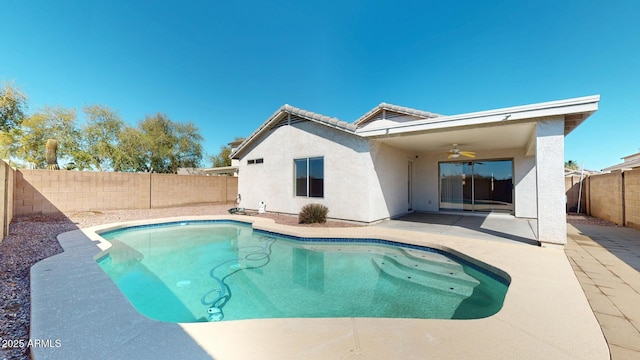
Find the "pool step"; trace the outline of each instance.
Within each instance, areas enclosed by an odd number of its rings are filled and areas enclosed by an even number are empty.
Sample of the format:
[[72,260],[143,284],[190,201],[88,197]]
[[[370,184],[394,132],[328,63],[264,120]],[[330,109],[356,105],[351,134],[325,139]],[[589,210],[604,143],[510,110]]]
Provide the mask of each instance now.
[[403,248],[398,248],[398,254],[390,255],[386,254],[407,267],[411,267],[415,264],[421,264],[426,262],[443,268],[462,271],[462,266],[457,262],[439,253],[423,251],[416,251]]
[[462,266],[458,264],[456,270],[450,264],[445,267],[423,260],[418,262],[410,258],[394,258],[386,256],[372,258],[373,265],[381,272],[396,279],[412,283],[418,285],[465,297],[471,296],[473,290],[480,282],[464,272]]

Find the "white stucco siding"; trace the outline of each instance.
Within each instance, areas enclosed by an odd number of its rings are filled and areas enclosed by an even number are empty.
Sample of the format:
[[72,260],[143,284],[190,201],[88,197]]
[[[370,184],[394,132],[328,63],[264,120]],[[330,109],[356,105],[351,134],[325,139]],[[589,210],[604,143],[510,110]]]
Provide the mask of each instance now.
[[428,153],[424,154],[419,154],[414,164],[413,199],[413,210],[418,211],[435,212],[439,210],[439,185],[438,162],[442,157],[434,153]]
[[526,156],[522,153],[514,159],[514,178],[515,196],[514,200],[515,204],[515,216],[525,218],[537,218],[536,166],[536,161],[534,156]]
[[[535,158],[525,156],[525,149],[503,149],[488,151],[477,151],[475,161],[504,159],[513,160],[514,206],[514,215],[518,217],[535,218],[537,213],[536,191]],[[418,154],[418,159],[414,162],[413,203],[415,211],[439,211],[439,163],[450,161],[446,155],[430,153]]]
[[[310,122],[301,122],[288,126],[283,126],[275,129],[243,155],[240,162],[239,192],[242,196],[242,206],[254,210],[260,201],[264,201],[269,211],[297,214],[303,205],[310,203],[319,203],[329,207],[329,217],[369,222],[369,194],[367,184],[367,178],[371,164],[368,154],[369,148],[367,140],[332,128]],[[298,197],[294,195],[294,160],[309,157],[324,157],[324,198]],[[264,164],[247,165],[248,159],[264,158]]]
[[566,241],[566,218],[564,172],[564,117],[538,121],[536,128],[536,160],[537,195],[538,201],[537,207],[538,219],[538,239],[543,246],[554,245],[564,245]]
[[408,212],[408,163],[410,159],[409,155],[403,151],[390,146],[373,141],[371,144],[371,150],[370,155],[373,166],[371,172],[369,187],[371,208],[370,213],[371,221],[379,220],[404,214]]

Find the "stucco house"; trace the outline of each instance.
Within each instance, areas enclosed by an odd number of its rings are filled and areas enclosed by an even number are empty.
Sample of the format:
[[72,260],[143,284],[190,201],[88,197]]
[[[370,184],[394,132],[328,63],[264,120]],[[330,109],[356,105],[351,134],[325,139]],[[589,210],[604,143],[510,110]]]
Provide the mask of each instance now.
[[602,169],[602,172],[609,172],[623,170],[630,170],[640,168],[640,152],[633,154],[621,158],[623,162],[606,168]]
[[599,95],[448,116],[384,103],[375,107],[351,123],[286,105],[276,111],[232,152],[231,157],[239,162],[238,190],[241,197],[241,206],[252,209],[264,201],[268,211],[297,214],[304,204],[321,203],[328,207],[332,218],[371,223],[413,212],[505,212],[517,217],[537,219],[539,241],[544,245],[563,245],[566,241],[564,166],[564,137],[598,109]]

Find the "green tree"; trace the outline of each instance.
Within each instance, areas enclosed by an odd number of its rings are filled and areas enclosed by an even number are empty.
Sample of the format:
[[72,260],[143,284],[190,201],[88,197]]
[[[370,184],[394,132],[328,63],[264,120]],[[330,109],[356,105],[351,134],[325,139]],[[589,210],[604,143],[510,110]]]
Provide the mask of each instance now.
[[144,171],[148,172],[150,169],[148,166],[148,152],[143,133],[139,129],[126,126],[120,133],[118,139],[118,151],[115,156],[114,167],[114,171],[131,172],[140,171]]
[[567,160],[569,161],[565,161],[564,167],[567,169],[573,170],[577,170],[580,168],[577,162],[573,160]]
[[119,147],[120,154],[115,169],[121,171],[140,171],[164,173],[176,173],[179,167],[197,167],[202,159],[202,137],[199,133],[199,129],[192,123],[178,123],[171,121],[165,114],[157,114],[153,116],[148,116],[138,124],[138,128],[127,128],[121,133]]
[[59,144],[58,151],[58,158],[63,163],[71,162],[76,157],[81,156],[82,152],[80,148],[80,134],[76,127],[76,115],[74,110],[60,107],[46,107],[23,120],[21,128],[11,133],[14,141],[11,151],[12,155],[32,164],[37,168],[46,168],[45,147],[47,139],[57,139]]
[[81,132],[83,138],[82,145],[84,149],[84,156],[74,159],[76,166],[87,168],[93,168],[99,171],[116,170],[120,156],[119,151],[119,140],[121,133],[125,127],[125,124],[116,112],[105,106],[99,105],[92,105],[84,108],[85,122]]
[[220,147],[220,151],[219,153],[215,155],[211,155],[209,158],[212,164],[212,167],[221,167],[230,166],[231,164],[231,158],[229,157],[231,153],[231,146],[227,145],[226,146],[222,146]]
[[27,106],[27,99],[25,95],[9,83],[5,83],[4,87],[0,89],[0,132],[8,132],[15,128],[19,127],[25,117]]
[[175,123],[176,142],[174,156],[172,160],[173,164],[173,172],[177,172],[178,167],[197,167],[200,165],[203,155],[203,151],[201,143],[204,138],[199,134],[199,130],[196,125],[190,122],[183,123]]
[[[212,167],[223,167],[231,165],[231,160],[230,155],[232,150],[232,146],[228,144],[229,145],[221,146],[219,154],[209,156],[209,159],[212,164]],[[245,139],[240,137],[236,137],[232,143],[240,143]]]

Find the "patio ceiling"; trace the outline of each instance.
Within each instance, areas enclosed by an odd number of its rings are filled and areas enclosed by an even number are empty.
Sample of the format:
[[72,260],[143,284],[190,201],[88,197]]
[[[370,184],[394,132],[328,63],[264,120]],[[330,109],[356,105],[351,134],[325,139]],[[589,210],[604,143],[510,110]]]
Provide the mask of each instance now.
[[528,122],[508,125],[469,128],[453,130],[437,130],[412,134],[393,135],[386,137],[376,137],[375,140],[402,150],[415,153],[438,152],[445,152],[452,148],[452,144],[457,144],[460,149],[471,151],[494,150],[520,148],[528,148],[535,130],[535,122]]
[[563,118],[565,127],[564,133],[565,137],[598,109],[599,95],[591,96],[484,111],[450,116],[443,116],[393,124],[386,122],[373,122],[355,130],[358,135],[410,152],[418,153],[448,151],[455,143],[461,150],[474,151],[523,148],[528,155],[533,155],[535,150],[536,121]]

